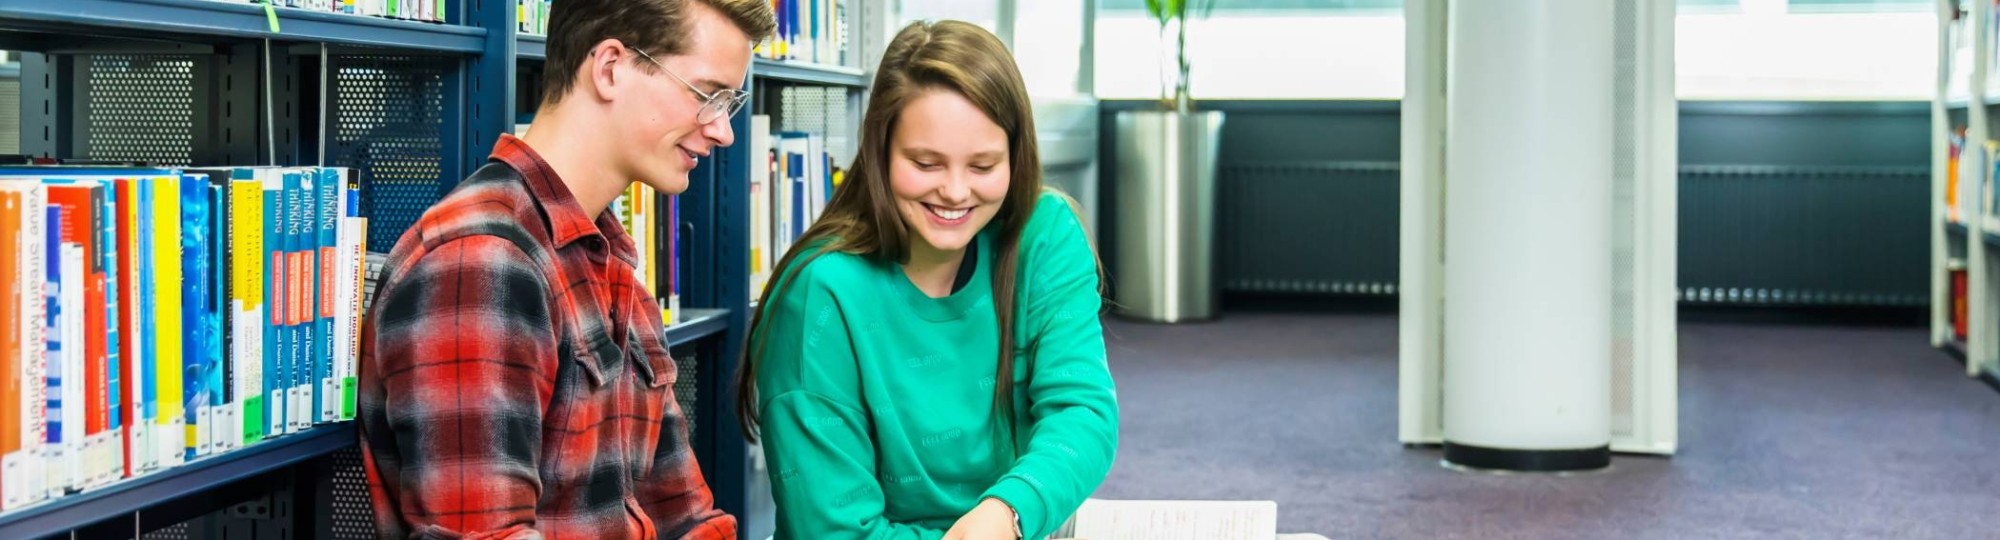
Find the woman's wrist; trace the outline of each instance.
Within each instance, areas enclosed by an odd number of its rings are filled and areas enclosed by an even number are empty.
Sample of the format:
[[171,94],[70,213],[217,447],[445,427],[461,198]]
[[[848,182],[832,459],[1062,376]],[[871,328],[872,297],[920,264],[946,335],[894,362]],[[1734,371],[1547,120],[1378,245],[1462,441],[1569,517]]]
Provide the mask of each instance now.
[[989,497],[986,499],[995,502],[1006,509],[1010,517],[1010,521],[1014,536],[1017,540],[1025,538],[1018,511],[1010,504],[1004,500],[997,497]]

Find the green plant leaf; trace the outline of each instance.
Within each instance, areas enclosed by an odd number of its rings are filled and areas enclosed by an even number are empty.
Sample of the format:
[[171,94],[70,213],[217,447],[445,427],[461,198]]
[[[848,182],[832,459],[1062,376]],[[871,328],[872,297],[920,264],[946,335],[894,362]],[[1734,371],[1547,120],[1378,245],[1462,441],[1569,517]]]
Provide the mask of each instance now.
[[1170,19],[1170,13],[1164,3],[1167,0],[1145,0],[1147,11],[1152,18],[1164,26]]

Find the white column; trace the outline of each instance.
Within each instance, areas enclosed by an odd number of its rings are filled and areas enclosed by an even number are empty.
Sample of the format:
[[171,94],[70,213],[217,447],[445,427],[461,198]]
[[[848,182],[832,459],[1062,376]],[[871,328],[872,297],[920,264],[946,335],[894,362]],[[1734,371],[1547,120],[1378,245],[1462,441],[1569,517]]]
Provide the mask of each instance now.
[[1610,433],[1611,199],[1613,124],[1613,5],[1603,0],[1459,0],[1451,5],[1446,132],[1443,425],[1447,461],[1472,467],[1533,470],[1598,468],[1608,462]]

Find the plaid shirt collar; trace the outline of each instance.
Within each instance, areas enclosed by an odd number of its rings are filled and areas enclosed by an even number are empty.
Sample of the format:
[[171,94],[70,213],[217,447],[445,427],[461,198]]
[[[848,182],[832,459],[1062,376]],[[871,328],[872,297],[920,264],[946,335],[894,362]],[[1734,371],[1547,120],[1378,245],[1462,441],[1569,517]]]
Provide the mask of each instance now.
[[564,249],[577,240],[593,237],[602,238],[611,248],[612,254],[627,264],[636,266],[638,258],[635,246],[619,222],[608,209],[600,213],[594,221],[587,216],[557,172],[532,148],[524,141],[509,134],[502,134],[494,147],[491,158],[502,161],[521,173],[532,195],[549,219],[550,234],[558,250]]

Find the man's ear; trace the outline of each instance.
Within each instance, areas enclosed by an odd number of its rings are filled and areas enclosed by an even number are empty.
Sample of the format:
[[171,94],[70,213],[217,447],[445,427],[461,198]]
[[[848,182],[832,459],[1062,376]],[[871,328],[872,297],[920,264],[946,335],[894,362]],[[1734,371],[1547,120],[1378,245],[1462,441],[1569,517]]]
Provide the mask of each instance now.
[[589,86],[595,97],[601,101],[612,101],[618,94],[619,83],[623,82],[615,69],[618,63],[626,59],[631,54],[620,40],[607,38],[594,45],[580,68],[585,70],[583,83]]

